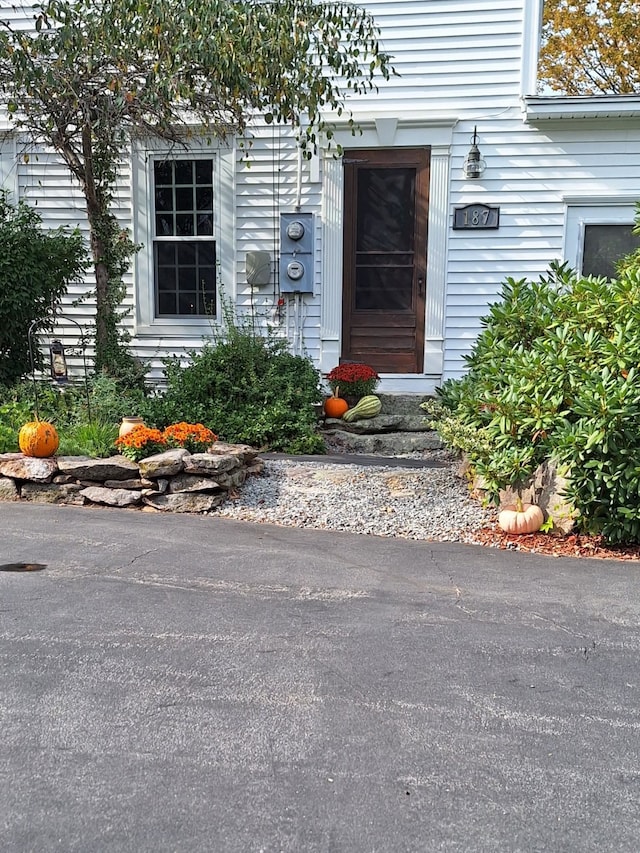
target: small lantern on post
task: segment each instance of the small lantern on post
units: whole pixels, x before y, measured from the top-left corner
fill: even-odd
[[[68,370],[66,361],[64,348],[61,341],[57,339],[52,341],[49,347],[51,374],[53,381],[60,383],[66,383],[68,380]]]

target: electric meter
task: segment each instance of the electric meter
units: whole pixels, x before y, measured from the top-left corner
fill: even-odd
[[[305,230],[304,226],[302,222],[298,220],[294,220],[289,222],[286,228],[287,237],[292,240],[298,241],[304,236]]]

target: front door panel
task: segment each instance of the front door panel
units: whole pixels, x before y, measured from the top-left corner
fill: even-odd
[[[423,365],[429,170],[429,153],[427,149],[374,150],[347,150],[344,158],[345,180],[345,209],[342,360],[366,362],[380,372],[412,373],[421,372]]]

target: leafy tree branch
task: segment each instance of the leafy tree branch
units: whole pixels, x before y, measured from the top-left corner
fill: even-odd
[[[217,139],[242,133],[257,116],[292,126],[306,155],[317,145],[320,134],[332,135],[322,115],[327,111],[343,114],[348,97],[368,93],[393,73],[389,56],[380,49],[378,30],[371,16],[357,5],[327,0],[98,0],[48,0],[24,7],[26,17],[32,16],[33,27],[25,31],[0,20],[0,96],[18,128],[54,147],[80,185],[86,202],[96,286],[96,364],[110,370],[118,324],[116,295],[126,268],[124,247],[132,254],[136,248],[122,236],[110,208],[119,164],[134,136],[152,136],[186,146],[196,131]]]

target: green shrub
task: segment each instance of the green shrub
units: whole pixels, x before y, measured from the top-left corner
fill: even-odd
[[[462,380],[446,382],[440,390],[441,411],[431,412],[431,419],[448,445],[464,450],[477,473],[483,477],[493,498],[504,485],[520,486],[547,457],[567,466],[570,472],[569,499],[573,501],[583,530],[600,533],[611,542],[640,542],[640,274],[640,255],[631,257],[619,268],[618,280],[578,276],[565,265],[552,264],[548,275],[533,283],[508,279],[503,288],[501,301],[492,307],[483,322],[484,328],[468,358],[469,372]]]
[[[160,396],[147,398],[140,412],[147,424],[163,428],[172,423],[183,421],[205,424],[223,440],[250,444],[257,447],[296,453],[323,452],[324,445],[316,430],[317,419],[312,405],[321,399],[320,375],[308,358],[293,355],[288,351],[286,342],[269,332],[264,338],[256,333],[250,323],[238,325],[226,312],[226,336],[206,344],[200,352],[189,352],[190,364],[184,368],[176,357],[165,362],[166,391]]]
[[[60,447],[57,451],[59,455],[79,456],[89,456],[93,458],[104,458],[116,453],[115,442],[118,436],[119,425],[109,422],[103,422],[96,421],[89,423],[82,423],[74,425],[69,425],[59,430]]]
[[[19,452],[18,437],[19,431],[23,424],[33,419],[28,405],[9,399],[4,391],[0,396],[0,453]]]
[[[30,371],[28,336],[29,327],[36,320],[40,329],[50,328],[54,308],[58,305],[70,281],[82,275],[86,265],[86,252],[81,234],[77,230],[70,232],[62,229],[46,232],[41,229],[41,220],[38,214],[21,201],[17,207],[10,206],[6,192],[0,191],[0,384],[11,385]],[[37,364],[41,364],[40,352],[33,353]]]
[[[60,437],[59,455],[86,455],[103,457],[115,453],[114,444],[122,417],[137,413],[143,404],[144,396],[140,391],[124,389],[114,378],[101,374],[90,379],[86,388],[84,384],[58,386],[45,382],[22,381],[10,387],[0,387],[0,452],[14,452],[18,450],[18,433],[22,425],[38,416],[42,420],[50,421],[55,425]]]

